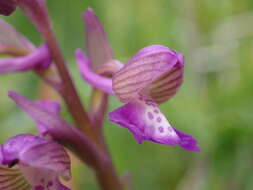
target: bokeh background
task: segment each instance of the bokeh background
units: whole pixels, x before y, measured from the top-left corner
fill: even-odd
[[[81,79],[75,63],[74,52],[76,48],[84,48],[84,27],[80,14],[88,7],[92,7],[105,27],[108,37],[117,59],[124,62],[142,48],[152,44],[162,44],[183,53],[186,59],[185,80],[182,87],[177,96],[161,106],[169,121],[179,129],[191,134],[197,138],[202,149],[200,153],[188,152],[178,147],[170,147],[146,142],[142,145],[138,145],[127,130],[107,121],[105,123],[105,132],[115,164],[120,175],[130,172],[134,190],[222,190],[226,189],[235,190],[253,190],[253,73],[253,0],[179,0],[102,0],[48,0],[49,9],[60,44],[86,107],[90,93],[90,88]],[[7,97],[7,90],[12,89],[26,96],[34,99],[49,92],[42,90],[41,82],[33,72],[4,75],[0,76],[0,139],[2,144],[8,137],[21,133],[35,133],[34,123],[26,114],[21,112]],[[76,190],[80,189],[98,190],[92,171],[75,160],[73,166],[73,179],[72,184]],[[37,45],[42,44],[42,39],[31,24],[18,9],[13,15],[5,19]],[[111,98],[110,105],[110,111],[121,104],[115,98]],[[69,120],[69,116],[65,108],[62,116]]]

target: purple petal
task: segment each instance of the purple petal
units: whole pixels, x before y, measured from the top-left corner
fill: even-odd
[[[51,140],[46,139],[42,137],[37,136],[28,134],[22,134],[11,138],[4,144],[2,148],[3,160],[2,164],[9,164],[15,160],[17,160],[21,163],[27,166],[32,167],[48,169],[55,172],[55,173],[63,175],[69,178],[70,176],[70,160],[66,152],[62,146]]]
[[[13,164],[11,163],[15,160],[19,160],[20,158],[20,153],[22,153],[22,151],[26,151],[28,149],[33,146],[35,146],[44,142],[44,139],[41,137],[36,136],[27,134],[22,134],[24,135],[18,135],[9,139],[2,147],[2,153],[3,157],[2,164],[6,165]]]
[[[9,91],[9,97],[13,99],[18,106],[24,111],[28,113],[38,124],[43,125],[45,131],[56,130],[62,129],[63,130],[67,128],[71,131],[72,126],[60,118],[59,114],[60,110],[60,106],[59,104],[55,102],[43,101],[36,101],[34,102],[20,95],[13,91]],[[58,131],[59,133],[62,131]]]
[[[63,147],[57,143],[51,140],[48,140],[48,142],[44,142],[38,145],[34,146],[27,150],[23,152],[20,156],[20,160],[24,165],[28,165],[31,167],[47,169],[53,171],[59,175],[63,175],[66,179],[70,179],[70,161],[69,157]]]
[[[67,147],[74,152],[90,166],[93,167],[97,166],[97,160],[92,159],[95,157],[106,158],[103,152],[100,151],[94,143],[89,140],[87,136],[82,133],[77,129],[65,121],[54,111],[52,111],[52,108],[48,109],[48,107],[44,105],[39,104],[28,99],[16,93],[17,92],[9,91],[9,97],[13,99],[18,106],[24,111],[28,113],[36,122],[38,124],[43,127],[44,133],[48,133],[53,139]]]
[[[27,182],[35,189],[39,186],[46,188],[49,182],[53,189],[59,189],[62,185],[59,183],[58,176],[62,175],[68,179],[70,178],[70,159],[63,147],[52,140],[48,140],[44,138],[28,134],[22,134],[11,138],[4,144],[2,148],[3,160],[2,164],[12,167],[17,165],[20,171],[24,177]]]
[[[3,161],[3,152],[2,154],[3,147],[4,146],[0,145],[0,166]]]
[[[180,146],[185,149],[190,151],[194,151],[198,152],[202,150],[198,147],[197,140],[193,137],[192,136],[182,132],[174,128],[174,129],[176,132],[180,139]]]
[[[89,7],[86,12],[83,15],[84,20],[86,29],[86,45],[88,53],[88,57],[89,57],[92,63],[92,69],[95,70],[101,65],[113,59],[113,55],[112,50],[109,44],[104,31],[103,27],[99,21],[93,10]]]
[[[160,144],[175,145],[179,144],[179,138],[174,130],[165,117],[160,111],[156,104],[150,101],[135,100],[134,102],[131,102],[115,110],[109,114],[109,119],[114,122],[128,129],[134,136],[139,143],[142,143],[143,140],[149,140]]]
[[[35,103],[42,107],[49,112],[51,112],[58,115],[59,117],[61,109],[61,108],[60,104],[56,103],[58,102],[50,101],[35,101]],[[46,137],[48,134],[47,135],[48,129],[48,127],[43,124],[44,123],[38,122],[37,124],[38,130],[41,135]]]
[[[34,45],[25,37],[22,34],[18,33],[14,27],[8,23],[1,19],[0,20],[0,52],[1,52],[6,48],[12,48],[19,49],[23,51],[32,51],[36,49]]]
[[[61,108],[60,104],[54,101],[44,100],[38,100],[40,101],[36,101],[34,102],[48,111],[48,112],[52,112],[58,115],[60,114]]]
[[[157,103],[162,103],[170,98],[175,95],[182,82],[183,74],[183,59],[182,55],[177,53],[173,50],[171,50],[166,47],[158,45],[154,45],[142,49],[131,59],[127,62],[121,70],[114,75],[112,81],[113,85],[113,89],[115,93],[119,98],[123,102],[130,102],[139,97],[140,96],[146,99],[153,99]]]
[[[13,72],[21,72],[37,68],[41,69],[45,69],[46,68],[50,65],[51,61],[51,55],[47,47],[48,46],[42,45],[40,47],[30,54],[26,56],[14,58],[0,59],[0,74],[3,74]]]
[[[8,16],[14,11],[15,11],[17,4],[17,0],[0,0],[0,14],[2,14],[6,16]]]
[[[86,81],[94,87],[109,94],[114,95],[114,93],[112,89],[112,80],[109,78],[101,76],[92,71],[90,67],[90,64],[89,60],[84,54],[81,50],[77,50],[76,53],[76,59],[80,69],[81,75],[85,81]]]

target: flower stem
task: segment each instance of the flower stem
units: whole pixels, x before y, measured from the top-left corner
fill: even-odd
[[[97,177],[97,180],[102,190],[122,190],[122,186],[114,168],[108,149],[103,137],[93,131],[87,114],[82,106],[82,104],[74,86],[71,78],[67,68],[66,68],[64,60],[61,51],[55,38],[52,32],[48,32],[45,37],[46,42],[49,48],[50,49],[58,70],[63,83],[64,84],[61,90],[62,95],[67,105],[69,110],[73,117],[76,123],[81,130],[94,141],[106,152],[108,158],[106,163],[101,164],[101,165],[98,169],[97,167],[95,172]]]
[[[102,190],[123,190],[122,186],[114,168],[106,143],[101,131],[99,132],[95,131],[93,125],[90,121],[89,117],[87,113],[82,105],[80,98],[77,93],[77,91],[73,83],[69,72],[66,66],[64,58],[55,36],[52,27],[47,8],[43,1],[25,0],[27,1],[20,1],[19,5],[26,14],[32,21],[44,38],[48,47],[49,48],[56,66],[59,75],[61,79],[61,87],[57,89],[62,96],[76,124],[79,128],[92,142],[96,143],[97,146],[93,147],[99,149],[105,153],[107,158],[105,160],[102,155],[101,157],[88,158],[90,159],[99,161],[99,166],[94,168],[96,174],[97,180]],[[86,153],[81,152],[83,156]],[[80,149],[81,146],[78,145]],[[105,113],[103,110],[103,114]]]
[[[80,129],[84,131],[86,135],[94,139],[95,135],[93,133],[92,128],[90,124],[88,116],[83,107],[80,99],[75,88],[68,70],[65,64],[65,62],[63,56],[56,40],[53,33],[51,32],[47,32],[45,36],[46,43],[48,46],[51,52],[56,65],[57,69],[62,80],[62,84],[63,84],[60,90],[62,95],[69,110],[76,124]]]
[[[96,171],[96,174],[97,180],[101,188],[101,189],[106,190],[123,190],[122,184],[121,184],[119,179],[116,174],[114,167],[113,169],[113,165],[110,159],[110,163],[108,163],[103,167]]]
[[[107,189],[114,190],[123,190],[123,185],[117,175],[111,158],[110,152],[106,143],[105,137],[103,131],[103,120],[105,116],[108,106],[108,95],[105,93],[95,88],[93,88],[91,98],[91,103],[89,111],[92,115],[92,125],[94,125],[96,130],[96,135],[98,135],[101,143],[102,143],[104,149],[109,159],[108,159],[107,163],[103,164],[101,168],[99,168],[96,172],[96,176],[99,184],[102,189],[107,190]],[[103,70],[104,67],[101,67],[101,70],[97,70],[98,74],[108,77],[112,77],[112,74],[118,70],[117,68],[113,68],[109,67],[109,68]]]

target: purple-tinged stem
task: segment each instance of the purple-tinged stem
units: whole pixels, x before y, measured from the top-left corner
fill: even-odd
[[[96,176],[99,184],[101,188],[101,189],[106,190],[123,190],[123,188],[119,178],[118,177],[115,172],[107,172],[110,171],[114,171],[114,169],[112,163],[107,163],[109,164],[105,164],[104,167],[99,170],[96,171]]]
[[[49,31],[48,33],[44,34],[45,41],[49,48],[51,52],[57,68],[60,76],[64,85],[62,85],[61,94],[63,97],[67,106],[75,121],[77,126],[84,131],[87,136],[89,136],[94,139],[96,137],[95,136],[92,131],[89,120],[88,116],[83,107],[80,99],[75,88],[68,70],[66,67],[64,59],[60,49],[53,33]]]
[[[103,120],[107,111],[108,105],[108,94],[103,92],[99,89],[93,88],[92,91],[91,102],[89,110],[89,113],[91,113],[92,117],[91,116],[92,122],[92,123],[95,127],[97,135],[99,135],[100,139],[100,141],[103,145],[105,150],[107,151],[107,155],[111,158],[110,152],[106,143],[106,142],[103,131]],[[124,185],[121,181],[116,174],[115,169],[111,160],[110,158],[110,160],[108,160],[112,163],[108,163],[107,167],[101,168],[101,170],[97,171],[96,175],[100,186],[104,187],[107,189],[112,189],[123,190]],[[100,70],[97,70],[97,74],[107,77],[111,78],[113,73],[117,71],[118,71],[119,67],[114,67],[114,63],[110,63],[101,67],[100,66]],[[112,175],[109,175],[105,172],[108,170],[114,171],[110,173]],[[113,183],[112,183],[116,177],[117,181]]]
[[[72,81],[71,77],[67,68],[61,51],[52,29],[46,6],[43,0],[38,1],[32,0],[20,0],[20,6],[28,17],[32,20],[35,25],[44,38],[49,49],[50,49],[52,56],[57,68],[62,84],[64,84],[60,90],[60,92],[76,124],[83,132],[87,136],[101,148],[106,153],[108,158],[106,162],[102,161],[105,159],[98,157],[93,159],[98,159],[100,163],[99,167],[95,169],[96,176],[101,189],[106,190],[123,190],[122,186],[114,168],[112,161],[108,152],[105,143],[101,144],[101,141],[98,139],[102,136],[95,134],[89,119],[88,115],[85,111]]]
[[[61,89],[58,89],[64,100],[77,126],[88,136],[98,142],[98,140],[94,134],[91,127],[88,116],[82,105],[81,101],[73,84],[72,79],[68,70],[66,66],[64,58],[57,41],[53,31],[47,8],[44,0],[21,0],[17,3],[23,11],[32,22],[33,22],[37,29],[42,35],[51,53],[57,69],[59,75],[61,79],[62,84]]]
[[[90,118],[93,125],[96,126],[95,128],[99,134],[103,125],[104,117],[107,111],[108,103],[108,94],[105,93],[95,88],[92,89],[92,94],[90,98],[90,102],[89,111]]]

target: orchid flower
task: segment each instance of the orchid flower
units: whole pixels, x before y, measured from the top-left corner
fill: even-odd
[[[118,69],[113,75],[112,78],[105,77],[98,74],[92,70],[93,60],[91,60],[80,50],[76,50],[76,57],[80,70],[82,76],[85,81],[96,88],[116,97],[126,104],[110,113],[109,114],[109,119],[114,122],[128,129],[134,136],[138,143],[142,143],[145,139],[156,143],[170,145],[179,145],[183,148],[192,151],[200,151],[196,141],[193,137],[174,128],[168,121],[159,108],[159,104],[164,103],[176,94],[183,81],[184,60],[183,56],[175,51],[160,45],[153,45],[142,49],[124,65],[120,65],[116,62],[113,62]],[[91,13],[89,9],[85,20],[90,20],[86,26],[90,30],[95,27],[100,27],[100,31],[103,31],[102,25],[97,25],[99,22],[92,11]],[[103,48],[110,47],[107,43]],[[105,37],[97,36],[97,39]],[[96,35],[105,35],[100,33]],[[93,52],[94,56],[97,52]]]
[[[98,160],[93,158],[101,158],[103,161],[107,159],[103,152],[97,149],[96,144],[91,142],[86,135],[82,133],[82,132],[72,125],[68,123],[60,117],[60,113],[61,107],[57,102],[51,101],[44,101],[40,100],[34,101],[30,100],[23,96],[13,91],[9,91],[9,96],[17,105],[19,107],[31,117],[33,118],[36,123],[39,132],[42,137],[54,140],[67,148],[72,151],[82,160],[89,166],[94,168],[100,166]]]
[[[0,159],[1,162],[0,167],[0,188],[4,190],[24,190],[28,189],[39,190],[68,190],[68,188],[62,185],[59,180],[60,175],[68,179],[70,178],[70,159],[68,155],[62,146],[52,140],[47,139],[42,137],[29,134],[22,134],[13,137],[8,140],[1,146]]]
[[[123,65],[119,61],[115,60],[112,49],[109,44],[104,30],[94,12],[91,7],[89,8],[82,14],[85,26],[85,39],[88,59],[92,62],[91,67],[93,71],[102,75],[110,76],[114,71],[119,69]],[[91,94],[90,102],[89,107],[89,117],[92,124],[96,126],[96,130],[100,130],[103,125],[104,116],[105,116],[108,105],[108,94],[104,93],[97,88],[93,88]],[[103,65],[103,67],[100,66]]]
[[[68,190],[68,188],[62,185],[59,180],[59,176],[63,176],[66,180],[70,179],[70,159],[67,153],[63,147],[55,141],[53,139],[48,132],[48,125],[42,122],[37,122],[38,128],[41,136],[37,136],[29,134],[23,134],[12,137],[0,146],[0,188],[6,190],[23,190],[27,189],[40,190]],[[52,112],[52,114],[59,114],[60,108],[57,103],[49,101],[36,101],[35,104],[43,107],[47,110]],[[18,103],[25,103],[28,107],[28,102],[24,102],[25,99],[21,96],[14,92],[9,92],[9,96]]]
[[[46,45],[42,44],[41,46],[37,48],[25,37],[17,32],[14,27],[13,27],[2,19],[0,19],[0,54],[6,54],[16,56],[12,58],[4,58],[0,59],[0,74],[4,74],[12,72],[21,72],[34,69],[44,69],[48,68],[52,61],[51,55]]]

